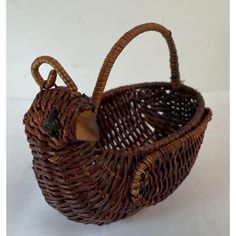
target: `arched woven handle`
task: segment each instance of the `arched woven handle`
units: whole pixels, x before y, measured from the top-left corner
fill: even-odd
[[[34,79],[41,89],[47,89],[55,85],[56,77],[58,73],[59,75],[65,83],[69,90],[72,95],[77,95],[81,94],[77,91],[77,87],[71,78],[65,70],[57,60],[49,56],[43,56],[36,58],[32,64],[31,68],[31,72]],[[50,71],[47,81],[43,79],[39,72],[39,67],[45,63],[46,63],[52,66],[53,68],[54,69]]]
[[[177,88],[181,84],[179,72],[178,59],[177,53],[174,42],[171,35],[171,31],[170,31],[163,26],[159,24],[155,23],[147,23],[135,27],[123,35],[114,45],[106,57],[100,70],[96,85],[93,92],[92,100],[96,107],[96,112],[97,112],[100,104],[103,92],[111,70],[114,63],[119,55],[126,46],[131,41],[140,34],[149,31],[156,31],[162,34],[162,35],[166,40],[170,53],[170,58],[171,80],[174,88]]]

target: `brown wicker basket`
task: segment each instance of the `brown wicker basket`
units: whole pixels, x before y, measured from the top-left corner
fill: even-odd
[[[91,99],[85,95],[78,92],[76,86],[68,74],[56,60],[48,56],[39,57],[32,64],[32,75],[41,88],[24,118],[25,130],[33,156],[33,169],[40,188],[48,204],[63,214],[69,219],[76,222],[91,223],[100,225],[112,222],[133,214],[144,207],[156,204],[170,195],[181,183],[189,173],[195,161],[204,136],[205,129],[212,115],[211,109],[205,107],[204,101],[199,92],[183,84],[179,75],[177,52],[170,31],[157,23],[147,23],[133,28],[121,37],[111,49],[103,64]],[[137,84],[118,88],[103,93],[109,74],[114,63],[121,52],[130,41],[140,34],[147,31],[155,31],[160,32],[167,42],[170,53],[171,83],[157,82]],[[42,78],[38,70],[42,63],[49,63],[53,68],[46,81]],[[57,73],[61,77],[67,86],[59,87],[55,84]]]

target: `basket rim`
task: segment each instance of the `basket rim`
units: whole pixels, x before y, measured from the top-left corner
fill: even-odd
[[[188,122],[182,127],[177,131],[155,142],[135,147],[135,151],[141,151],[147,152],[155,150],[176,140],[186,135],[194,129],[201,124],[202,120],[204,119],[205,109],[209,109],[210,113],[212,112],[209,108],[205,108],[205,103],[203,98],[201,94],[195,89],[182,83],[178,89],[179,92],[187,92],[188,94],[192,94],[195,98],[197,102],[197,110],[189,122]],[[111,97],[132,89],[136,89],[146,87],[151,87],[155,86],[168,88],[169,89],[173,89],[171,82],[146,82],[142,83],[139,83],[127,85],[122,86],[108,90],[103,93],[101,104],[107,100]],[[123,152],[127,152],[134,151],[134,147],[120,148],[107,148],[100,146],[100,148],[105,149],[109,151]]]

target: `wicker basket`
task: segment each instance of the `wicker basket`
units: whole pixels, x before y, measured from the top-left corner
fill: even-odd
[[[91,99],[85,95],[78,92],[76,86],[68,74],[56,60],[48,56],[39,57],[32,63],[32,75],[41,88],[24,118],[25,130],[33,156],[33,169],[40,188],[48,204],[63,214],[69,219],[78,222],[98,224],[106,224],[118,220],[135,213],[144,207],[154,205],[169,196],[181,183],[189,173],[195,161],[204,136],[205,129],[212,115],[211,109],[205,107],[203,97],[195,90],[182,84],[179,74],[177,53],[170,31],[157,23],[147,23],[133,28],[121,37],[111,49],[103,64]],[[103,93],[109,74],[114,63],[121,52],[130,41],[140,34],[147,31],[155,31],[160,32],[167,42],[170,53],[171,83],[157,82],[137,84],[118,88]],[[53,68],[46,81],[42,78],[38,70],[42,63],[49,63]],[[66,87],[58,87],[55,83],[57,74],[65,81]]]

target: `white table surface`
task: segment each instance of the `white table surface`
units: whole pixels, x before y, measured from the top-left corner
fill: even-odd
[[[144,235],[179,236],[225,236],[229,235],[229,107],[228,92],[212,92],[203,94],[207,105],[213,109],[213,119],[209,124],[205,136],[204,142],[200,150],[198,158],[189,176],[173,194],[164,201],[155,206],[144,209],[132,216],[123,220],[104,226],[87,225],[75,223],[68,220],[48,205],[45,201],[37,184],[31,167],[32,157],[26,139],[22,122],[23,116],[32,101],[26,100],[8,100],[7,104],[8,108],[7,127],[7,212],[7,228],[9,236],[62,236],[66,235],[71,236],[75,235],[84,236],[96,235],[109,236],[121,235],[125,236],[132,235],[140,236]]]

